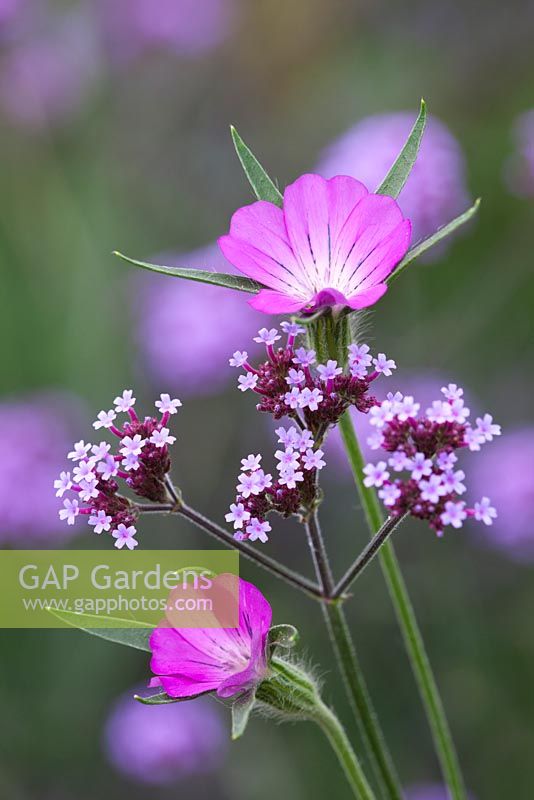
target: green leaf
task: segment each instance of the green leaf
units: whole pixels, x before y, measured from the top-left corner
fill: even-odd
[[[185,700],[194,699],[192,698],[173,698],[163,692],[161,692],[151,696],[145,697],[137,695],[134,695],[134,699],[144,705],[164,705],[173,703],[178,702],[184,702]]]
[[[255,703],[255,689],[251,689],[236,699],[232,705],[232,739],[235,740],[242,736],[246,728],[250,715]]]
[[[133,259],[117,251],[112,251],[114,255],[129,263],[146,270],[171,276],[203,283],[219,286],[253,294],[255,294],[265,287],[263,285],[244,276],[187,268],[172,267],[153,264]]]
[[[409,250],[405,257],[399,264],[396,269],[388,278],[387,283],[390,283],[397,278],[402,271],[411,263],[422,254],[454,232],[458,228],[468,222],[477,212],[481,203],[480,198],[475,201],[474,205],[459,216],[440,229],[438,231]]]
[[[258,200],[268,201],[280,207],[283,205],[283,196],[257,159],[248,147],[243,141],[235,128],[231,125],[231,133],[235,149],[244,171]]]
[[[153,628],[141,622],[101,616],[63,611],[49,608],[50,613],[70,625],[96,637],[137,649],[150,652],[149,641]]]
[[[421,105],[419,114],[415,123],[399,155],[386,176],[380,185],[376,190],[377,194],[387,195],[392,197],[397,198],[406,182],[415,163],[426,124],[426,118],[427,114],[425,101],[421,99]]]
[[[292,625],[286,624],[281,624],[272,627],[269,631],[268,638],[268,644],[273,654],[278,647],[288,648],[292,648],[297,642],[299,638],[298,630]]]

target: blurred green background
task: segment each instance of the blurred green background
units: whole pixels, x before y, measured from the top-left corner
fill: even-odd
[[[517,115],[532,106],[534,10],[529,2],[506,4],[476,0],[414,0],[401,5],[363,0],[240,0],[227,37],[210,51],[184,55],[161,46],[115,60],[112,45],[97,48],[90,89],[77,95],[76,108],[42,124],[29,124],[1,111],[2,190],[0,194],[0,377],[3,399],[24,397],[41,390],[62,390],[84,398],[89,416],[72,434],[90,438],[89,420],[125,386],[133,385],[147,408],[165,387],[150,379],[138,352],[130,303],[133,277],[127,266],[110,256],[115,247],[142,259],[164,251],[187,251],[211,242],[226,230],[231,213],[251,196],[232,149],[228,126],[233,122],[281,186],[312,168],[324,146],[360,118],[383,111],[417,109],[420,97],[453,131],[466,154],[470,193],[484,197],[479,218],[437,263],[412,266],[369,316],[369,342],[411,370],[434,369],[467,386],[477,405],[492,412],[505,429],[532,421],[533,206],[509,191],[502,173],[513,149],[512,126]],[[3,632],[1,636],[0,796],[16,800],[92,800],[96,797],[134,798],[213,797],[241,799],[349,797],[337,763],[315,729],[254,719],[244,739],[231,747],[223,768],[215,775],[165,788],[146,788],[118,775],[108,764],[100,742],[109,704],[126,689],[148,679],[147,657],[73,632]],[[396,544],[427,642],[470,788],[478,800],[526,800],[534,794],[534,699],[532,691],[534,588],[532,567],[480,544],[465,531],[450,533],[439,542],[422,524],[405,526]],[[378,564],[374,564],[357,584],[347,610],[372,693],[404,783],[440,780],[429,734]],[[172,423],[177,437],[174,472],[190,502],[220,520],[231,499],[239,457],[272,447],[267,426],[258,426],[251,398],[229,391],[189,401]],[[275,621],[297,624],[307,658],[320,665],[327,699],[336,705],[356,738],[320,616],[312,603],[247,564],[242,573],[257,583],[273,605]],[[322,519],[337,572],[366,542],[363,518],[349,480],[333,471],[329,479]],[[144,546],[204,547],[202,535],[180,521],[143,522],[139,538]],[[295,526],[284,526],[270,538],[269,550],[295,567],[309,571],[303,533]],[[93,41],[102,4],[86,0],[81,30]],[[3,23],[0,51],[14,47],[8,21]],[[72,13],[72,3],[50,5],[55,20]],[[85,533],[72,546],[90,546]]]

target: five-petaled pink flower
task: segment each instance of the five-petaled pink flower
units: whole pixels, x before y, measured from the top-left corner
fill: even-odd
[[[283,210],[266,201],[257,201],[236,211],[232,218],[229,234],[218,239],[223,255],[239,270],[266,287],[250,300],[250,304],[259,311],[275,314],[314,310],[324,306],[348,306],[353,309],[361,309],[374,304],[387,290],[386,279],[406,253],[410,242],[411,224],[403,215],[396,201],[391,197],[370,193],[364,185],[351,177],[341,176],[326,180],[317,175],[308,174],[302,176],[284,190]]]
[[[157,677],[152,679],[151,686],[161,686],[169,696],[185,698],[208,692],[215,691],[219,697],[230,697],[239,692],[254,688],[264,679],[268,671],[267,654],[267,639],[272,617],[271,606],[259,590],[252,584],[234,576],[223,574],[212,580],[223,586],[239,580],[239,624],[237,628],[172,628],[166,620],[156,628],[149,639],[152,652],[151,669]]]

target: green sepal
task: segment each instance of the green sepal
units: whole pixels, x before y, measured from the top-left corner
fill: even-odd
[[[422,99],[419,114],[413,127],[404,145],[397,158],[384,179],[380,185],[376,190],[377,194],[387,195],[394,198],[397,198],[405,184],[415,163],[426,124],[426,120],[427,114],[425,101]]]
[[[174,267],[153,264],[137,260],[129,257],[117,251],[112,251],[114,255],[129,263],[146,270],[175,277],[222,287],[253,294],[255,294],[265,287],[258,282],[244,276],[197,269]]]
[[[196,699],[205,695],[213,693],[211,691],[201,692],[197,694],[181,698],[175,698],[171,697],[164,692],[160,692],[147,697],[143,697],[138,695],[134,695],[134,699],[144,705],[165,705],[175,703],[181,703]]]
[[[278,648],[284,648],[288,649],[293,647],[298,642],[299,636],[299,632],[293,625],[287,624],[281,624],[272,627],[269,631],[267,644],[270,649],[271,654],[274,654]]]
[[[479,208],[481,200],[478,197],[473,206],[444,226],[435,233],[410,249],[404,258],[389,277],[385,283],[389,283],[396,279],[399,275],[407,266],[424,253],[454,232],[458,228],[465,224],[474,217]]]
[[[233,702],[231,710],[232,712],[232,739],[235,740],[242,736],[246,728],[251,713],[256,701],[256,688],[247,691],[241,695]]]
[[[102,616],[56,610],[49,608],[49,612],[69,625],[99,638],[140,650],[150,652],[149,640],[154,628],[144,623]],[[99,627],[93,627],[94,622],[98,622]]]
[[[260,163],[248,147],[243,141],[235,128],[231,125],[231,135],[237,155],[257,199],[270,202],[280,207],[283,205],[283,197],[279,190]]]

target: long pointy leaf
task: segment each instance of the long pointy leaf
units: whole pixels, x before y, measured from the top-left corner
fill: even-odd
[[[426,123],[426,118],[427,114],[425,101],[421,99],[421,105],[419,114],[415,123],[400,153],[386,176],[376,191],[376,193],[390,196],[396,198],[400,193],[408,178],[416,160]]]
[[[87,614],[81,614],[48,608],[49,612],[69,625],[92,635],[112,642],[122,644],[137,649],[150,652],[149,639],[153,629],[140,622]]]
[[[282,195],[261,164],[248,147],[243,141],[235,128],[231,125],[231,133],[235,149],[244,171],[258,200],[265,200],[281,207],[283,203],[283,199]]]
[[[478,198],[472,207],[440,229],[434,234],[421,242],[409,250],[405,257],[399,264],[396,269],[390,276],[387,282],[389,283],[396,279],[403,270],[418,257],[450,235],[458,228],[468,222],[477,212],[481,202]]]
[[[255,294],[264,287],[259,283],[244,276],[187,268],[174,267],[158,265],[140,261],[129,257],[115,250],[114,255],[129,263],[146,270],[184,279],[223,287],[248,293]]]

